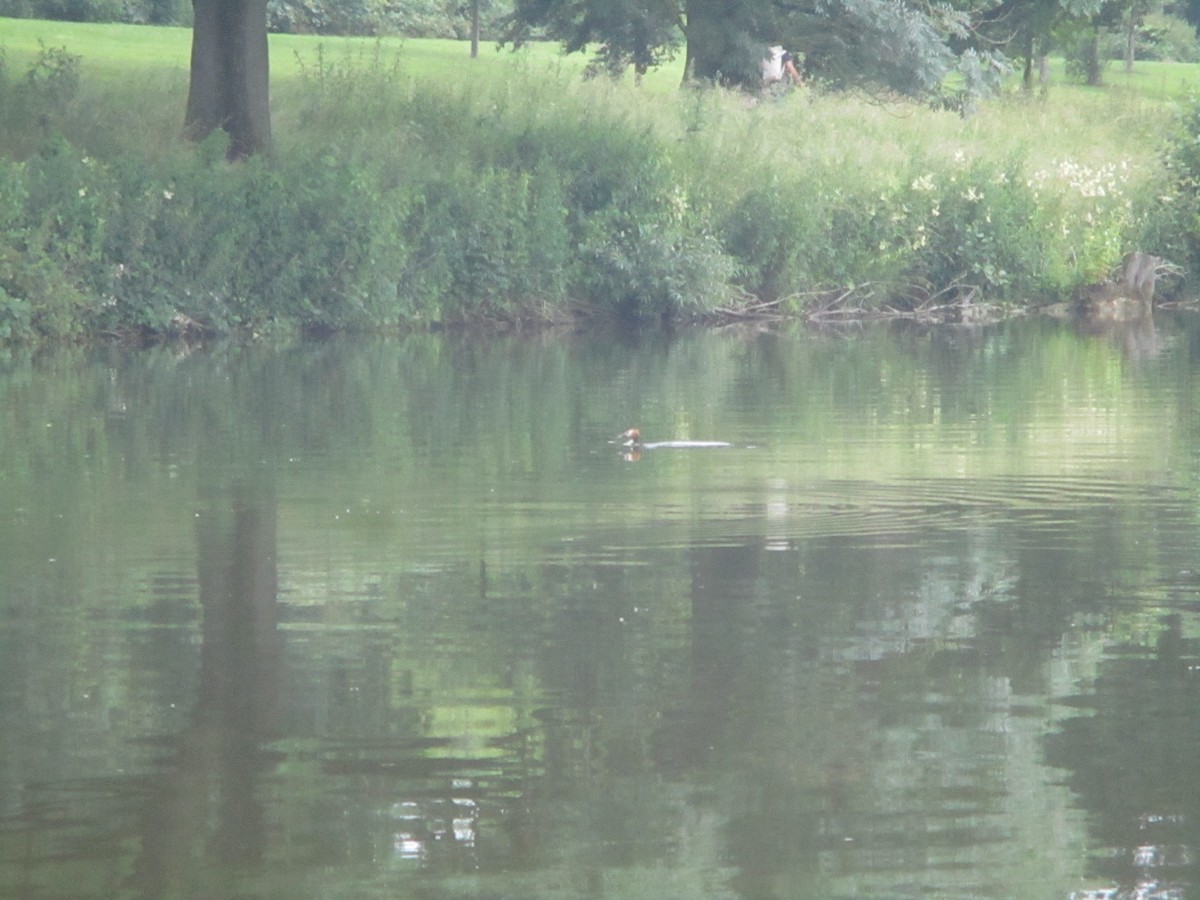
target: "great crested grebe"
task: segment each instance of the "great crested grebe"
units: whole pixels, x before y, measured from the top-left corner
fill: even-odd
[[[632,450],[671,449],[687,449],[726,448],[732,446],[729,442],[717,441],[677,440],[646,442],[642,441],[639,429],[635,428],[630,428],[618,436],[618,440],[623,448]]]

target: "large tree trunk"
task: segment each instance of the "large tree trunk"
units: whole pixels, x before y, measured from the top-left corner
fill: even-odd
[[[270,143],[269,82],[266,13],[267,0],[193,0],[194,17],[190,83],[185,120],[185,133],[191,140],[201,140],[219,127],[230,135],[229,159],[237,159],[268,150]]]

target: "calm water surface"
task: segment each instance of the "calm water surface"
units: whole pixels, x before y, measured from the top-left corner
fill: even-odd
[[[0,896],[18,898],[1134,898],[1200,898],[1200,322],[1165,318],[1122,333],[1083,334],[1057,322],[1023,322],[979,330],[884,328],[828,334],[699,333],[637,340],[433,336],[191,351],[93,349],[0,359]],[[634,424],[649,438],[726,439],[730,449],[621,453],[611,437]]]

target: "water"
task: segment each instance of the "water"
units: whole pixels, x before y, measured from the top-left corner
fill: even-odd
[[[1030,321],[974,330],[891,327],[824,333],[706,332],[636,340],[438,336],[193,350],[76,349],[0,361],[0,897],[569,898],[1183,898],[1200,896],[1200,450],[1200,322],[1161,318],[1150,328],[1085,335],[1061,323]],[[732,447],[624,453],[612,438],[633,425],[648,439],[723,440]]]

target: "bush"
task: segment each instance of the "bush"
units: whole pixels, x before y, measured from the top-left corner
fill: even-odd
[[[176,159],[154,171],[130,162],[114,167],[111,176],[122,202],[112,211],[105,251],[105,302],[99,316],[102,326],[116,330],[133,326],[153,331],[169,330],[182,321],[222,330],[237,328],[259,330],[279,325],[312,328],[358,328],[396,323],[399,314],[384,305],[394,292],[403,264],[403,246],[396,246],[397,223],[404,210],[403,197],[393,194],[381,199],[355,167],[326,156],[229,166],[220,161],[222,136],[214,136],[211,147],[194,159]]]
[[[1150,251],[1185,269],[1187,283],[1193,290],[1200,281],[1200,142],[1196,139],[1200,131],[1200,96],[1193,96],[1181,109],[1167,138],[1163,156],[1164,169],[1162,183],[1154,186],[1159,189],[1147,192],[1146,211],[1141,220],[1145,222],[1141,246]]]
[[[30,18],[84,22],[121,22],[141,24],[180,25],[190,25],[192,20],[191,4],[183,0],[0,0],[0,16],[16,18]]]
[[[79,310],[84,307],[103,227],[103,198],[89,192],[77,176],[80,163],[61,142],[48,147],[45,153],[19,168],[8,165],[0,176],[0,262],[0,339],[27,339],[34,336],[69,337],[82,331]]]
[[[1020,164],[1014,160],[1003,166],[979,161],[950,169],[931,190],[922,190],[927,175],[915,176],[899,205],[915,211],[915,224],[908,228],[905,244],[915,251],[910,277],[934,289],[981,290],[985,296],[1029,297],[1045,290],[1050,246],[1044,239],[1045,222]]]
[[[10,123],[21,123],[26,127],[13,129],[17,134],[10,135],[10,139],[17,138],[33,139],[44,138],[60,129],[69,113],[80,88],[79,57],[67,52],[65,48],[52,48],[40,43],[40,51],[21,79],[11,79],[3,56],[0,52],[0,117]]]
[[[433,176],[420,190],[421,197],[400,226],[410,250],[399,280],[398,300],[413,317],[446,321],[461,321],[476,318],[519,319],[528,316],[527,309],[549,303],[561,305],[566,298],[571,254],[560,185],[555,173],[543,172],[529,174],[492,170],[451,177]]]
[[[702,219],[693,219],[669,160],[649,137],[604,133],[604,140],[577,140],[575,124],[559,120],[524,129],[514,140],[486,142],[478,134],[449,136],[447,146],[470,148],[456,163],[450,154],[424,165],[415,154],[399,172],[388,159],[369,152],[306,145],[232,167],[223,161],[223,133],[215,133],[196,153],[182,147],[158,160],[129,156],[101,163],[58,139],[24,164],[5,168],[6,253],[27,261],[2,286],[8,332],[166,332],[180,329],[373,328],[404,323],[560,316],[570,305],[630,317],[689,316],[727,294],[732,266]],[[441,127],[459,127],[472,116],[443,108]],[[539,153],[515,150],[527,140]]]

